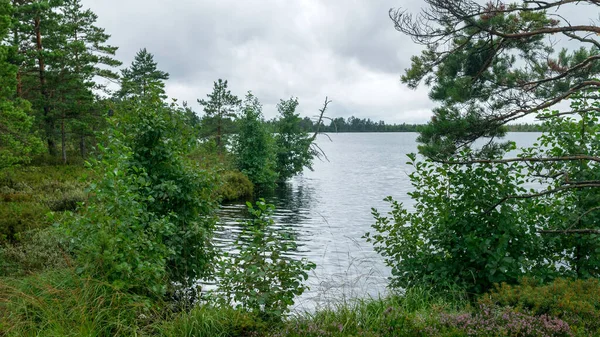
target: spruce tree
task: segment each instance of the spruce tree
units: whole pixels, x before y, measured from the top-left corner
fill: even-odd
[[[203,119],[203,126],[206,132],[210,135],[214,135],[216,141],[217,149],[221,150],[222,146],[222,135],[224,134],[226,126],[230,126],[233,124],[232,119],[235,118],[235,113],[241,104],[241,100],[236,96],[232,94],[230,90],[228,90],[228,81],[220,79],[214,82],[213,88],[213,92],[207,95],[208,99],[206,100],[202,100],[198,99],[198,103],[204,107],[205,115]]]
[[[169,74],[158,69],[153,55],[143,48],[136,55],[134,60],[129,68],[122,70],[122,78],[121,89],[118,94],[119,98],[145,97],[151,93],[157,93],[161,96],[165,97],[165,85],[164,81],[168,80]]]

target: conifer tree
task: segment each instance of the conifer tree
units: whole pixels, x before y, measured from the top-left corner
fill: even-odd
[[[93,135],[92,128],[101,122],[102,118],[97,112],[96,101],[93,90],[106,88],[94,81],[94,77],[101,77],[112,80],[118,79],[118,74],[111,69],[122,64],[113,58],[117,48],[106,44],[110,36],[103,29],[96,26],[97,15],[88,9],[84,10],[80,0],[65,0],[60,9],[62,13],[60,28],[60,32],[64,37],[64,56],[57,62],[56,67],[52,73],[55,77],[53,78],[57,101],[55,107],[59,113],[62,155],[63,162],[66,162],[66,141],[67,131],[75,135],[82,155],[85,156],[85,138]]]
[[[79,0],[13,0],[14,7],[13,20],[13,27],[8,37],[4,39],[5,43],[11,46],[11,63],[18,66],[17,79],[17,97],[29,100],[32,104],[37,123],[44,132],[49,153],[53,155],[57,154],[57,140],[60,133],[63,162],[66,162],[67,134],[76,132],[82,155],[85,151],[85,138],[91,135],[91,129],[100,122],[95,103],[94,89],[104,89],[94,81],[97,76],[114,80],[119,76],[111,69],[121,64],[113,58],[117,48],[106,44],[109,37],[103,30],[95,25],[97,17],[91,10],[84,10]]]
[[[27,162],[29,154],[39,152],[42,148],[41,141],[33,134],[32,130],[33,118],[27,114],[30,112],[30,105],[26,101],[16,97],[17,77],[17,67],[8,62],[9,48],[5,46],[0,45],[0,168],[6,167],[21,162]],[[0,0],[0,40],[6,37],[10,24],[10,13],[12,8],[10,4],[7,0]]]
[[[222,135],[224,134],[226,125],[231,125],[236,112],[242,102],[238,97],[232,94],[230,90],[228,90],[228,81],[220,79],[214,82],[212,93],[207,95],[208,99],[206,100],[202,100],[198,99],[198,103],[204,107],[205,116],[203,119],[204,128],[210,135],[215,134],[217,149],[221,150],[222,146]]]
[[[153,55],[143,48],[136,54],[135,58],[130,67],[122,71],[122,78],[121,89],[118,94],[120,98],[143,97],[147,96],[150,92],[157,93],[164,97],[165,93],[164,89],[165,85],[164,81],[168,80],[169,74],[158,69]]]
[[[48,82],[48,69],[60,58],[61,34],[57,34],[59,24],[60,12],[58,8],[62,2],[58,0],[13,0],[13,19],[11,31],[5,41],[12,46],[12,52],[10,58],[11,63],[18,66],[17,77],[17,96],[31,102],[38,124],[43,131],[49,153],[54,156],[57,152],[56,137],[56,117],[51,105],[52,90]]]

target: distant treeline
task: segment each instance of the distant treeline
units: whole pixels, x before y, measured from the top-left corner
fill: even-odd
[[[387,124],[381,120],[377,122],[370,119],[363,119],[352,116],[345,119],[341,117],[329,119],[329,124],[325,123],[321,124],[319,131],[330,133],[363,132],[419,132],[425,124],[409,124],[405,123],[399,124]],[[542,132],[540,125],[523,123],[525,124],[513,124],[505,126],[508,132]],[[307,132],[314,132],[317,128],[316,122],[305,116],[300,122],[303,129]]]

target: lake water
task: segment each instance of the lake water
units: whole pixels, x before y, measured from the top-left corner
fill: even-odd
[[[410,207],[413,201],[406,195],[412,188],[408,176],[412,168],[407,164],[407,154],[417,152],[416,133],[345,133],[330,135],[331,139],[320,135],[317,142],[327,155],[329,161],[314,161],[314,171],[307,170],[301,175],[294,178],[266,200],[276,206],[275,220],[277,226],[294,230],[297,236],[298,251],[294,252],[295,257],[304,257],[317,264],[308,281],[310,289],[296,300],[296,310],[308,310],[344,299],[374,297],[385,294],[389,269],[384,265],[383,260],[362,237],[371,227],[374,222],[371,212],[372,206],[384,212],[389,209],[383,198],[390,196]],[[226,248],[240,230],[239,221],[245,217],[245,203],[224,204],[220,210],[221,228],[218,234],[220,245]],[[518,146],[531,146],[540,133],[510,133],[507,138],[516,142]]]

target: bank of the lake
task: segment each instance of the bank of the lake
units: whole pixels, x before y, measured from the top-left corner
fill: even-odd
[[[406,193],[412,189],[406,176],[410,171],[406,155],[416,151],[416,133],[335,134],[317,139],[330,161],[315,161],[314,171],[307,171],[276,191],[268,200],[276,205],[275,226],[294,230],[300,247],[292,255],[297,258],[307,258],[319,266],[308,278],[311,289],[297,299],[294,314],[283,322],[266,321],[255,315],[230,308],[218,308],[200,305],[193,308],[178,308],[167,302],[149,304],[145,298],[130,294],[103,282],[80,276],[69,257],[46,228],[59,221],[61,212],[73,210],[78,202],[85,200],[83,189],[91,174],[82,166],[28,166],[3,177],[0,191],[6,230],[4,235],[21,243],[15,246],[5,246],[0,253],[0,336],[400,336],[502,336],[507,335],[532,336],[592,336],[599,331],[600,286],[597,281],[558,281],[544,288],[530,282],[517,287],[505,287],[476,298],[457,291],[437,293],[417,287],[401,294],[386,292],[388,270],[382,260],[361,237],[373,223],[369,207],[386,208],[383,197],[391,195],[410,206]],[[227,250],[232,238],[239,232],[238,221],[245,217],[242,203],[225,203],[220,211],[222,229],[218,234],[221,247]],[[509,134],[521,146],[528,146],[535,140],[536,134]],[[47,210],[56,212],[53,218],[44,217]]]

